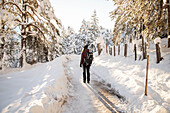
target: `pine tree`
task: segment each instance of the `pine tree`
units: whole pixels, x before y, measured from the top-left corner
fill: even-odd
[[[136,40],[143,39],[141,40],[142,44],[141,49],[143,52],[143,59],[147,58],[146,57],[146,55],[144,43],[147,42],[148,42],[148,44],[154,39],[158,37],[164,37],[168,34],[166,33],[167,29],[166,24],[165,25],[166,20],[162,14],[166,15],[165,14],[167,13],[162,12],[162,0],[150,0],[152,1],[144,0],[137,0],[139,1],[131,0],[113,0],[117,6],[116,10],[112,11],[111,14],[111,18],[114,19],[115,19],[115,24],[113,32],[113,36],[114,42],[116,42],[122,38],[120,37],[123,37],[125,41],[131,37],[131,36],[135,36],[134,38],[138,39]]]
[[[137,32],[135,33],[139,34],[143,33],[143,35],[145,35],[146,40],[149,41],[158,36],[161,36],[162,32],[165,27],[165,25],[163,21],[158,21],[159,19],[163,20],[164,19],[159,16],[162,12],[158,12],[160,11],[162,6],[160,0],[150,1],[144,0],[133,1],[135,0],[130,0],[128,1],[124,0],[118,1],[120,0],[114,0],[115,4],[117,7],[115,11],[111,12],[111,18],[116,20],[113,32],[114,32],[114,37],[117,37],[120,32],[123,32],[124,34],[133,33],[134,28]],[[142,26],[144,27],[141,27]],[[143,32],[140,32],[141,31]]]
[[[59,30],[61,26],[61,24],[60,20],[56,18],[56,17],[49,1],[47,0],[46,1],[40,0],[40,3],[36,0],[21,0],[17,1],[11,0],[7,1],[3,0],[2,4],[0,5],[2,10],[1,15],[5,14],[6,15],[4,19],[2,15],[1,18],[1,34],[6,34],[7,32],[14,31],[19,31],[18,33],[21,37],[21,48],[22,54],[21,59],[24,58],[24,60],[20,62],[22,65],[23,61],[29,63],[34,63],[40,61],[41,61],[45,58],[46,61],[51,60],[57,56],[59,54],[57,41],[60,34],[59,35]],[[9,16],[13,16],[13,18],[9,18]],[[4,30],[5,28],[5,32],[3,32]]]
[[[90,29],[89,28],[90,34],[90,40],[88,40],[89,46],[90,44],[89,48],[94,52],[96,52],[96,47],[97,47],[96,43],[94,43],[96,40],[98,36],[99,38],[99,28],[98,24],[99,22],[96,12],[96,10],[94,10],[94,12],[91,18],[92,19]]]
[[[71,29],[70,25],[67,30],[66,36],[64,38],[62,44],[63,47],[62,48],[63,53],[66,54],[75,54],[75,33],[73,29],[72,27]]]

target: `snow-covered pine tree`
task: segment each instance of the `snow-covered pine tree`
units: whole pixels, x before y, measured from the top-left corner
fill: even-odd
[[[162,23],[158,21],[160,6],[160,0],[150,1],[144,0],[133,1],[135,0],[130,0],[128,1],[124,0],[118,1],[120,0],[113,0],[117,6],[116,11],[115,9],[112,13],[111,11],[111,17],[112,19],[116,19],[116,23],[114,29],[116,36],[120,33],[118,32],[125,32],[126,34],[125,26],[128,26],[128,28],[131,32],[132,31],[135,29],[136,29],[138,34],[140,33],[140,29],[141,23],[143,26],[143,32],[142,32],[145,36],[147,40],[148,41],[155,37],[160,36],[159,32],[163,31],[161,29],[165,27],[166,26]],[[125,24],[127,25],[124,25]],[[161,27],[162,26],[164,27]],[[150,36],[151,35],[153,36]]]
[[[46,61],[48,61],[48,55],[48,51],[52,51],[58,47],[55,46],[57,46],[56,42],[53,40],[57,40],[57,39],[59,35],[59,31],[61,24],[60,20],[59,20],[55,17],[54,12],[50,5],[48,0],[44,1],[32,0],[21,0],[17,1],[9,0],[8,1],[4,0],[1,4],[2,13],[6,14],[6,15],[10,12],[13,17],[12,19],[6,18],[3,22],[1,18],[1,26],[3,26],[1,30],[5,29],[6,32],[12,29],[15,31],[18,31],[19,35],[23,38],[21,38],[21,42],[22,54],[25,57],[20,57],[25,59],[24,62],[29,62],[28,58],[29,59],[31,59],[28,54],[33,53],[30,57],[34,58],[39,60],[40,59],[45,56]],[[52,53],[54,58],[56,57],[57,51],[55,55]],[[49,45],[55,45],[50,48],[49,49]],[[40,3],[42,3],[46,4],[45,7]],[[37,7],[41,7],[41,11],[37,9],[39,8]],[[33,44],[35,46],[29,46],[29,44]],[[46,13],[40,13],[44,11]],[[11,25],[14,28],[10,28]],[[45,9],[47,7],[48,5],[48,9]],[[46,28],[47,26],[47,29],[43,29]],[[6,16],[4,16],[4,17],[8,17]],[[48,35],[51,34],[53,35]],[[21,63],[23,62],[22,60]]]
[[[141,37],[136,37],[136,39],[144,38],[145,39],[143,40],[148,42],[148,44],[155,38],[159,36],[160,37],[165,37],[166,32],[167,28],[166,30],[165,18],[159,16],[160,14],[161,7],[160,3],[161,4],[160,0],[150,0],[152,1],[144,0],[137,0],[139,1],[131,0],[113,0],[115,4],[118,7],[113,11],[111,13],[111,18],[114,19],[115,19],[115,24],[113,32],[113,37],[118,39],[125,35],[121,35],[123,34],[127,34],[128,39],[129,37],[132,33],[135,33],[135,36],[139,36]]]
[[[83,49],[84,44],[83,35],[77,34],[75,36],[75,53],[79,55],[80,55]]]
[[[38,11],[41,16],[43,16],[46,21],[45,24],[45,28],[42,28],[47,30],[44,30],[45,34],[47,34],[49,39],[50,44],[48,48],[49,53],[48,57],[49,55],[49,60],[51,60],[60,55],[61,53],[60,49],[60,45],[58,41],[60,40],[59,34],[60,36],[60,31],[58,30],[61,30],[62,24],[61,26],[61,21],[55,16],[54,11],[49,0],[43,1],[45,0],[40,0],[40,4],[37,11]],[[42,27],[44,27],[43,25]]]
[[[100,32],[99,37],[103,38],[105,42],[105,44],[109,45],[113,45],[113,41],[111,40],[113,40],[112,31],[108,29],[104,28],[101,26],[100,26],[99,30]]]
[[[81,27],[80,28],[79,33],[76,38],[76,42],[79,43],[77,49],[79,48],[78,53],[79,55],[81,52],[81,51],[86,44],[87,44],[91,45],[89,47],[90,51],[95,52],[96,52],[96,48],[97,46],[96,41],[98,37],[100,37],[104,39],[105,43],[112,45],[113,45],[112,40],[112,35],[111,31],[108,31],[110,30],[103,28],[101,25],[100,28],[98,24],[99,22],[95,9],[94,12],[94,13],[91,18],[92,20],[91,22],[83,20],[82,23]],[[81,47],[80,45],[81,43]]]
[[[81,45],[82,50],[83,48],[83,46],[86,46],[84,45],[88,43],[86,42],[90,40],[90,22],[84,20],[83,19],[82,24],[79,31],[79,38]]]
[[[62,50],[63,54],[75,54],[75,31],[73,30],[74,29],[69,26],[67,30],[66,36],[63,38],[62,46]]]
[[[21,17],[17,16],[17,11],[13,8],[10,9],[10,7],[5,6],[6,1],[4,0],[2,0],[0,3],[0,69],[7,67],[17,67],[13,65],[17,64],[17,61],[18,59],[15,54],[19,52],[17,51],[21,49],[18,46],[19,42],[17,42],[17,38],[20,37],[17,31],[13,30],[16,29],[17,29],[16,26],[18,24],[16,20],[20,18]],[[13,11],[16,11],[16,13],[13,13]]]
[[[91,25],[89,30],[90,34],[90,37],[88,41],[89,45],[90,45],[89,48],[90,49],[94,52],[96,52],[96,47],[97,47],[96,43],[95,43],[97,38],[99,37],[99,32],[100,34],[99,30],[99,26],[98,25],[99,21],[96,13],[96,10],[94,10],[94,12],[92,16],[91,17],[91,21],[90,25]]]

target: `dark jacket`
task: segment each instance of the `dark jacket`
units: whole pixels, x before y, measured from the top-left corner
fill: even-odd
[[[89,51],[89,49],[83,49],[81,56],[81,59],[80,64],[84,64],[85,62],[86,56],[87,58],[87,54]]]

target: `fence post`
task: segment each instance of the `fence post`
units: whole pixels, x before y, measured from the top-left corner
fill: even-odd
[[[109,45],[109,53],[111,56],[111,49]]]
[[[125,44],[124,52],[124,56],[127,57],[127,44]]]
[[[145,96],[147,96],[147,91],[148,79],[148,75],[149,63],[149,55],[147,55],[147,63],[146,72],[146,76],[145,89]]]
[[[107,43],[106,46],[106,53],[108,53],[107,47]]]
[[[111,56],[110,47],[110,45],[109,48],[109,50],[108,51]]]
[[[157,63],[159,63],[161,59],[161,56],[159,44],[157,42],[156,47],[156,53],[157,59]]]
[[[97,45],[98,51],[98,55],[100,55],[102,51],[101,45],[98,43]]]
[[[137,55],[136,44],[134,44],[134,48],[135,54],[135,62],[137,59]]]

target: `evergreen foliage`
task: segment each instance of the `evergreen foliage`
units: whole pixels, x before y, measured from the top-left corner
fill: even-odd
[[[138,39],[142,38],[140,37],[137,36],[143,35],[145,39],[149,42],[155,38],[159,36],[160,37],[166,37],[167,35],[167,24],[166,20],[167,18],[165,17],[166,13],[165,11],[162,11],[163,0],[136,0],[138,1],[132,0],[113,0],[116,6],[116,8],[114,11],[110,12],[111,16],[111,18],[115,20],[115,24],[113,32],[114,38],[114,43],[120,43],[122,36],[127,35],[128,37],[133,36]]]
[[[11,67],[9,64],[11,63],[10,59],[8,63],[4,61],[9,57],[15,61],[12,62],[18,62],[18,66],[13,67],[17,67],[25,65],[24,63],[35,64],[33,63],[42,62],[46,62],[52,60],[56,57],[60,55],[61,53],[59,49],[59,41],[58,43],[60,32],[61,24],[60,20],[55,17],[54,11],[50,4],[49,0],[17,0],[2,0],[0,4],[0,49],[2,50],[0,54],[0,59],[2,66],[0,66],[1,67],[6,65],[7,67]],[[9,46],[14,46],[15,44],[17,48],[18,47],[14,53],[17,58],[12,58],[15,55],[10,55],[7,53],[13,49],[8,47]],[[15,39],[18,39],[17,43],[13,43],[17,40]],[[10,43],[7,42],[12,42]],[[7,46],[4,45],[9,45]]]

